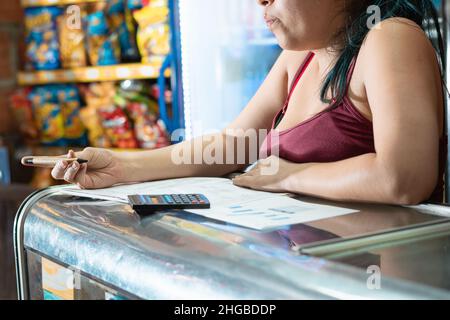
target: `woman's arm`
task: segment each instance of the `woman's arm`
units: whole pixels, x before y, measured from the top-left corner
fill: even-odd
[[[273,117],[283,104],[287,94],[288,62],[292,60],[301,58],[298,53],[283,52],[268,75],[261,87],[236,120],[223,132],[211,135],[207,135],[164,148],[156,150],[137,152],[115,152],[103,149],[89,148],[75,155],[89,161],[87,166],[75,163],[70,168],[65,160],[58,163],[51,173],[54,178],[77,184],[84,188],[96,188],[107,187],[117,183],[146,181],[193,176],[221,176],[239,170],[249,163],[251,158],[256,160],[260,141],[248,141],[253,132],[258,138],[258,130],[270,128]],[[73,157],[74,153],[70,152],[68,157]],[[249,148],[254,144],[257,148]]]
[[[287,70],[290,59],[300,60],[299,53],[285,51],[280,56],[265,80],[259,89],[239,116],[224,130],[220,133],[198,137],[190,141],[185,141],[180,144],[157,150],[138,153],[130,153],[124,156],[130,165],[130,174],[128,178],[132,181],[144,181],[193,176],[222,176],[242,169],[252,162],[257,160],[260,142],[259,130],[267,130],[271,127],[273,118],[282,106],[287,94],[288,74]],[[186,163],[180,164],[180,153],[185,156]],[[212,163],[207,158],[217,158],[218,163]]]
[[[235,179],[235,184],[252,188],[278,191],[284,191],[321,197],[334,200],[372,202],[399,204],[415,204],[425,200],[430,196],[436,186],[438,175],[438,163],[439,138],[442,127],[439,121],[439,113],[443,107],[440,75],[435,54],[427,38],[417,26],[411,26],[411,22],[389,20],[382,23],[380,28],[371,31],[360,53],[360,62],[363,67],[364,83],[372,113],[376,154],[368,154],[333,163],[294,164],[281,160],[278,174],[270,176],[258,175],[259,167],[254,171]]]

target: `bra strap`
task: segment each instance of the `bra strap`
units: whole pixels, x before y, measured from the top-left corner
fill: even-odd
[[[308,67],[312,60],[315,55],[313,52],[309,52],[306,58],[299,68],[295,76],[290,88],[287,99],[286,100],[282,110],[283,114],[285,113],[288,107],[290,99],[297,85]]]

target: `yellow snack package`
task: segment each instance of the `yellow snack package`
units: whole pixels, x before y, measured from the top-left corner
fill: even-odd
[[[43,86],[41,87],[34,87],[29,96],[29,98],[33,106],[33,111],[35,120],[40,133],[40,140],[43,145],[52,146],[61,146],[65,144],[64,137],[65,132],[64,129],[64,118],[63,118],[60,106],[53,98],[54,86]]]
[[[152,56],[163,56],[169,54],[170,48],[168,18],[169,10],[166,5],[157,6],[155,5],[150,5],[134,12],[134,17],[138,24],[139,25],[137,33],[137,44],[142,57],[142,62],[146,63],[150,62]]]

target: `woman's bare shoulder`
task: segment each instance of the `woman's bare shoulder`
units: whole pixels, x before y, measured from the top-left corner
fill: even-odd
[[[431,42],[421,27],[413,21],[405,18],[396,17],[387,19],[374,26],[369,32],[365,39],[361,48],[360,56],[364,56],[373,61],[377,55],[383,52],[385,53],[389,52],[394,56],[398,53],[408,53],[422,54],[430,58],[435,57],[435,51]]]

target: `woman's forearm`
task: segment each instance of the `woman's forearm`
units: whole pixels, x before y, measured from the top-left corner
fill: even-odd
[[[367,154],[337,162],[327,163],[301,164],[298,170],[292,169],[288,171],[294,172],[285,179],[285,187],[290,192],[314,196],[331,200],[344,201],[352,201],[378,203],[403,204],[414,204],[425,200],[432,190],[423,186],[433,185],[433,182],[425,181],[418,181],[414,174],[400,176],[396,174],[394,169],[390,169],[378,159],[376,154]],[[429,181],[435,181],[432,174]]]
[[[242,169],[247,165],[248,161],[238,161],[235,155],[230,154],[228,146],[235,142],[235,138],[226,136],[220,133],[200,137],[164,148],[148,151],[121,153],[115,153],[126,166],[129,174],[126,178],[127,182],[137,182],[176,178],[198,176],[223,176]]]

